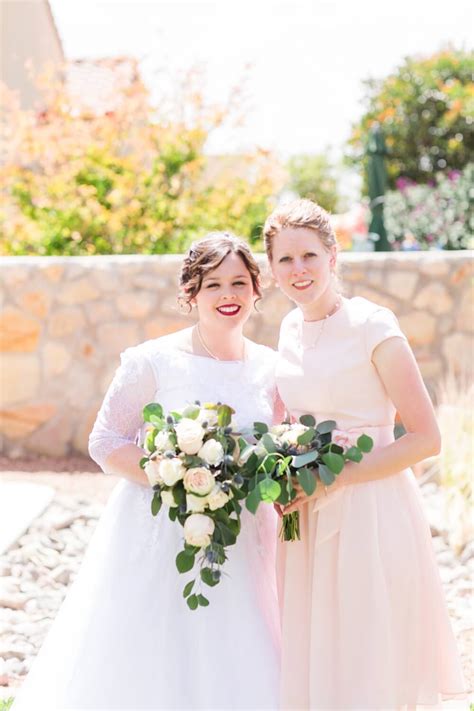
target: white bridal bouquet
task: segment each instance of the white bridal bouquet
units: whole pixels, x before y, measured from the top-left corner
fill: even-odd
[[[150,403],[144,408],[145,434],[143,446],[147,454],[140,462],[154,491],[151,506],[152,514],[156,516],[164,503],[169,509],[169,518],[183,526],[184,548],[176,557],[176,567],[181,574],[190,571],[198,564],[199,574],[185,585],[183,594],[190,609],[208,605],[210,601],[201,593],[202,585],[216,586],[221,578],[221,567],[227,558],[226,547],[235,544],[240,531],[241,500],[246,496],[245,481],[239,472],[240,447],[244,441],[237,433],[232,423],[233,409],[224,404],[202,403],[198,402],[183,409],[165,414],[160,403]]]

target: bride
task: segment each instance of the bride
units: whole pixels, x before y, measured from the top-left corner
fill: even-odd
[[[176,570],[175,558],[182,545],[181,527],[169,520],[165,506],[155,519],[150,512],[152,491],[139,462],[144,452],[134,443],[141,424],[141,411],[148,402],[159,401],[167,411],[197,400],[225,402],[234,408],[237,427],[247,427],[257,420],[271,423],[275,411],[274,351],[245,339],[242,330],[260,293],[259,270],[247,245],[229,233],[213,233],[192,246],[184,259],[180,279],[182,300],[198,311],[196,326],[127,349],[103,402],[90,437],[90,455],[105,471],[121,477],[101,518],[78,575],[17,698],[11,711],[52,711],[60,709],[270,709],[278,708],[279,668],[279,629],[275,577],[276,515],[271,507],[260,507],[256,517],[243,510],[241,533],[235,546],[231,547],[220,585],[205,591],[211,605],[190,612],[182,595],[183,579]]]

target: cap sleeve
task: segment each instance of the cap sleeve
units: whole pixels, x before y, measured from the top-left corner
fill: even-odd
[[[378,345],[384,341],[394,337],[399,337],[406,341],[407,339],[400,327],[397,319],[393,312],[387,308],[379,308],[369,316],[366,323],[366,345],[368,356],[372,357],[373,352]]]
[[[113,451],[127,444],[134,443],[143,423],[142,412],[144,406],[153,401],[158,386],[154,371],[148,357],[139,346],[128,349],[121,354],[121,362],[106,393],[89,438],[89,453],[92,459],[97,462],[102,469],[106,472],[106,460]]]

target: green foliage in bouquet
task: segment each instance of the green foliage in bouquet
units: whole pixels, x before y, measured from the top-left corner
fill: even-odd
[[[345,449],[332,441],[332,433],[336,426],[336,422],[331,420],[323,421],[318,424],[312,415],[302,415],[298,424],[284,423],[278,426],[270,428],[264,423],[254,423],[254,435],[258,445],[249,445],[241,454],[241,459],[246,460],[244,475],[249,480],[248,487],[249,492],[246,502],[247,509],[255,514],[260,503],[275,503],[284,506],[296,498],[296,482],[309,497],[313,494],[319,481],[325,486],[330,486],[342,471],[347,461],[360,462],[364,453],[372,451],[373,442],[371,438],[363,434],[358,438],[356,445]],[[296,512],[283,517],[282,537],[285,541],[299,539],[299,514]]]
[[[139,463],[145,471],[153,488],[151,511],[155,517],[166,504],[169,518],[183,527],[184,546],[175,559],[178,573],[197,572],[196,576],[185,585],[183,593],[191,610],[207,606],[210,600],[203,594],[203,585],[213,587],[221,581],[222,568],[227,558],[227,547],[235,545],[241,528],[241,502],[246,496],[245,479],[240,475],[239,454],[239,438],[232,425],[233,410],[228,405],[197,402],[180,411],[173,411],[166,416],[160,403],[151,403],[144,408],[143,417],[147,427],[143,445],[148,454]]]

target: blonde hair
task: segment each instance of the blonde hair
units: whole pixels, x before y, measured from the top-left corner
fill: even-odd
[[[269,216],[265,222],[263,231],[265,248],[269,261],[272,262],[273,252],[273,242],[276,235],[285,228],[305,228],[314,230],[325,248],[329,251],[333,246],[338,247],[337,239],[330,221],[329,213],[317,204],[308,199],[298,199],[277,207]]]

